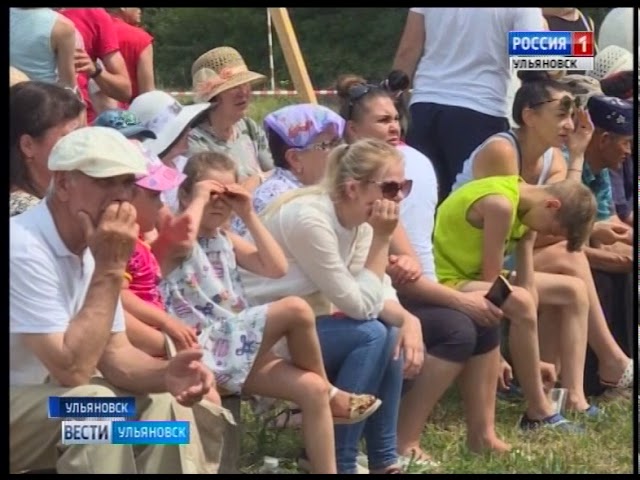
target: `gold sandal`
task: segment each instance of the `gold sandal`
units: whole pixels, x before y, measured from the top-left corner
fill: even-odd
[[[366,394],[355,394],[351,393],[349,396],[349,417],[333,417],[334,425],[349,425],[361,422],[365,420],[378,410],[382,403],[381,400],[372,395]],[[330,393],[330,399],[333,399],[338,392],[337,387],[332,387]]]

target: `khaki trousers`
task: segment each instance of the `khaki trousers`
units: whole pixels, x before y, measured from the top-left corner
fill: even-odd
[[[52,383],[30,386],[10,387],[10,472],[15,473],[26,470],[55,468],[59,474],[75,473],[122,474],[145,474],[150,473],[179,474],[183,473],[214,474],[218,472],[223,448],[223,436],[228,423],[235,424],[232,416],[228,411],[204,400],[192,408],[181,407],[168,393],[136,396],[137,420],[155,420],[159,421],[178,420],[191,422],[191,437],[189,445],[61,445],[61,421],[47,418],[49,396],[104,397],[133,395],[109,385],[104,378],[94,377],[88,385],[71,388],[60,387]]]

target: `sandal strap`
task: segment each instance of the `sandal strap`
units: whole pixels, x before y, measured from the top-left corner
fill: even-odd
[[[633,386],[634,366],[633,359],[627,365],[627,366],[619,379],[616,383],[613,383],[601,380],[601,384],[608,387],[619,388],[628,388]]]
[[[337,394],[339,391],[337,387],[333,386],[332,385],[329,391],[329,398],[330,400],[334,398]]]
[[[376,399],[373,395],[367,394],[351,394],[349,401],[349,414],[352,419],[355,416],[360,415],[363,413],[375,403]]]

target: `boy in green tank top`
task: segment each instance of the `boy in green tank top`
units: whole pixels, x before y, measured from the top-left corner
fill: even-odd
[[[528,185],[517,176],[496,176],[475,180],[449,196],[439,207],[434,230],[434,252],[437,276],[440,283],[456,287],[471,280],[483,280],[492,282],[501,271],[504,256],[513,252],[518,241],[529,228],[543,234],[551,234],[568,238],[567,249],[578,251],[588,237],[593,221],[591,211],[595,201],[592,194],[579,183],[566,181],[546,186]],[[489,254],[492,258],[485,258]]]
[[[533,248],[537,233],[567,238],[567,250],[578,251],[588,238],[595,218],[596,204],[593,194],[579,182],[567,180],[550,185],[529,185],[517,176],[495,176],[471,181],[449,195],[438,208],[433,239],[436,272],[439,282],[462,291],[487,291],[501,273],[505,256],[515,252],[516,266],[512,292],[501,307],[505,317],[510,321],[509,344],[514,367],[527,402],[527,409],[520,422],[521,428],[526,429],[548,426],[574,432],[582,430],[559,414],[554,414],[552,406],[545,393],[539,368],[540,360],[537,327],[538,293],[534,285]],[[483,398],[486,416],[495,412],[495,388],[492,398]],[[495,372],[487,372],[487,381],[496,382],[499,365],[499,347],[495,351]]]

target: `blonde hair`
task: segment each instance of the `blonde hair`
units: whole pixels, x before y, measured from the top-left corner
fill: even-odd
[[[341,145],[333,149],[329,155],[327,166],[324,177],[318,185],[299,188],[283,194],[269,205],[264,211],[262,216],[266,219],[271,216],[283,206],[293,200],[302,196],[317,194],[328,194],[335,203],[344,200],[344,187],[347,181],[351,179],[360,182],[371,180],[381,171],[385,170],[391,165],[403,161],[402,155],[397,148],[381,140],[366,138],[351,144]]]
[[[544,186],[545,190],[551,195],[560,200],[561,206],[558,212],[557,217],[560,224],[567,229],[567,250],[571,252],[579,251],[583,245],[587,242],[593,228],[597,210],[597,203],[594,195],[589,188],[585,186],[582,182],[570,179],[567,179],[556,183]]]

